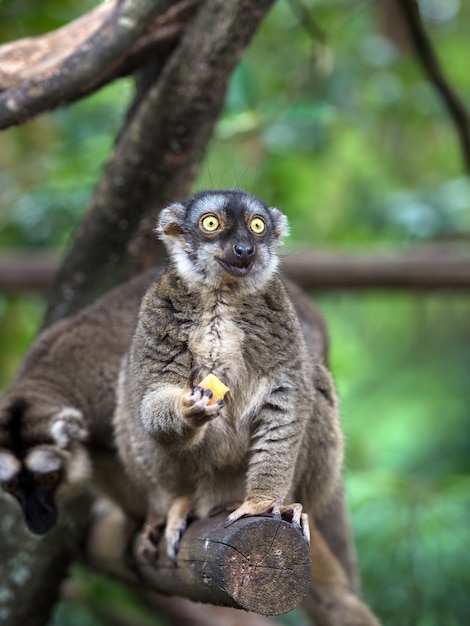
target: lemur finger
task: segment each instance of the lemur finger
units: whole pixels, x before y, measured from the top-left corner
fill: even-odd
[[[200,387],[195,387],[186,393],[184,393],[182,399],[184,407],[193,407],[196,403],[200,402],[203,396],[203,389]]]
[[[191,368],[187,383],[187,386],[191,389],[193,389],[195,380],[197,378],[201,368],[197,365],[196,365]]]

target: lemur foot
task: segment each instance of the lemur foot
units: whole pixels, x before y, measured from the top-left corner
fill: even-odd
[[[163,529],[165,525],[165,521],[164,517],[156,515],[149,515],[145,522],[139,537],[138,550],[138,554],[149,562],[153,564],[156,562],[158,555],[158,544],[161,537]]]
[[[189,420],[197,426],[201,426],[218,416],[221,409],[224,405],[224,400],[219,400],[213,404],[209,404],[212,398],[213,394],[210,389],[205,390],[198,386],[194,386],[194,381],[200,369],[197,365],[191,369],[187,385],[182,394],[181,400],[183,417]]]
[[[224,526],[226,527],[242,517],[251,516],[267,516],[285,520],[290,523],[301,532],[308,543],[310,543],[310,533],[307,514],[303,513],[303,509],[301,503],[295,503],[283,506],[281,498],[274,500],[270,500],[248,499],[227,517]]]

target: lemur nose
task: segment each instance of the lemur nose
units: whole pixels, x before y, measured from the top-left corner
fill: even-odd
[[[254,254],[255,250],[254,245],[247,243],[239,243],[235,244],[233,248],[236,255],[242,260],[246,260],[251,258]]]

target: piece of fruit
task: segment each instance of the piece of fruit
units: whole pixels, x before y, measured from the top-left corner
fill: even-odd
[[[229,388],[213,374],[209,373],[198,385],[205,390],[210,389],[213,394],[208,404],[210,405],[214,404],[218,401],[223,399],[225,395],[229,390]]]

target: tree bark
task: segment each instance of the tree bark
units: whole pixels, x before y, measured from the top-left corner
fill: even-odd
[[[74,52],[64,59],[59,69],[47,70],[42,74],[25,80],[17,86],[0,95],[0,129],[23,123],[35,115],[55,107],[60,103],[67,102],[74,95],[84,95],[104,82],[102,76],[108,74],[118,67],[129,50],[155,15],[160,14],[167,8],[171,0],[124,0],[115,5],[114,9],[106,18],[98,30],[92,33],[89,38],[82,42]]]
[[[104,24],[116,10],[117,0],[110,0],[63,27],[41,36],[25,38],[0,46],[0,92],[10,91],[5,96],[14,98],[15,94],[24,90],[24,81],[35,81],[39,84],[52,75],[64,75],[66,65],[91,36],[102,28]],[[76,91],[69,90],[66,97],[63,92],[57,94],[55,102],[49,94],[49,109],[54,108],[73,101],[111,81],[118,76],[124,76],[143,64],[151,57],[166,58],[202,0],[178,0],[163,12],[147,22],[143,31],[127,50],[123,50],[120,58],[115,59],[115,65],[103,67],[101,73],[96,72],[97,79],[87,86],[78,82]],[[91,55],[96,54],[92,48]]]

